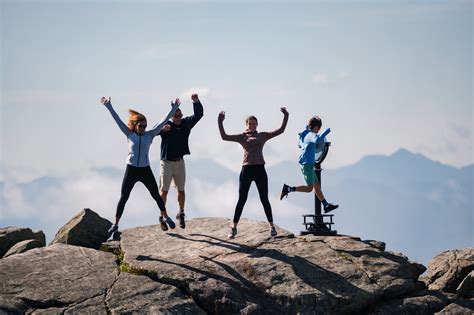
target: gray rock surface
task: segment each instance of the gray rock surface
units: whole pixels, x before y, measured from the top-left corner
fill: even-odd
[[[474,271],[471,271],[468,276],[466,276],[458,287],[456,292],[460,295],[465,297],[474,298]]]
[[[216,218],[200,218],[189,221],[185,230],[177,229],[165,233],[157,226],[140,227],[122,231],[121,248],[125,252],[124,261],[131,267],[146,271],[157,280],[177,286],[192,296],[196,303],[209,313],[349,313],[362,311],[370,305],[384,298],[402,297],[416,289],[411,263],[405,258],[380,250],[353,237],[319,237],[315,236],[295,237],[287,231],[277,228],[279,236],[275,238],[270,237],[267,223],[243,219],[239,224],[237,237],[231,241],[227,239],[231,220]]]
[[[380,241],[374,240],[363,240],[363,242],[376,248],[380,250],[381,251],[385,251],[386,245],[385,243]]]
[[[365,241],[349,236],[308,236],[296,237],[291,233],[277,227],[279,235],[274,238],[270,237],[268,223],[241,219],[236,239],[226,239],[231,221],[223,218],[200,218],[187,221],[187,228],[163,232],[158,225],[134,228],[123,231],[120,241],[103,242],[100,251],[89,248],[59,244],[30,250],[19,255],[11,255],[0,260],[0,314],[24,313],[39,314],[75,314],[79,313],[102,314],[138,313],[165,314],[354,314],[362,313],[379,314],[431,314],[438,312],[445,314],[472,314],[472,301],[450,292],[425,290],[425,283],[417,279],[425,267],[398,253],[385,252],[381,242]],[[471,267],[472,252],[463,250],[442,253],[426,277],[426,283],[433,284],[443,278],[445,289],[455,285],[459,292],[469,292],[473,275],[461,277],[465,270]],[[74,225],[90,222],[80,218],[95,214],[84,212]]]
[[[41,231],[33,231],[29,228],[11,227],[6,227],[4,228],[0,228],[0,258],[4,256],[8,251],[12,247],[17,243],[26,240],[35,239],[45,246],[46,242],[45,241],[45,234]]]
[[[15,309],[10,309],[9,303],[0,303],[0,310],[13,311],[57,308],[65,310],[71,306],[82,303],[96,297],[104,296],[117,278],[118,272],[114,255],[86,248],[59,244],[31,250],[21,255],[14,255],[0,260],[0,295],[3,301],[15,301]],[[96,307],[101,306],[97,303]]]
[[[150,278],[126,273],[120,273],[116,263],[116,255],[88,248],[59,244],[47,247],[30,250],[21,255],[14,255],[0,260],[0,314],[24,313],[43,314],[76,314],[80,313],[101,314],[132,312],[142,312],[170,314],[203,314],[198,306],[177,288],[173,286],[154,282]]]
[[[89,209],[83,209],[65,225],[59,230],[50,245],[59,243],[79,246],[97,249],[99,249],[100,245],[109,238],[108,230],[112,224],[110,221],[101,217],[96,213]]]
[[[464,248],[466,249],[445,251],[434,257],[429,263],[427,272],[422,278],[422,279],[430,290],[443,290],[443,291],[455,293],[458,287],[463,280],[470,272],[474,270],[474,248]]]
[[[5,257],[25,252],[32,249],[37,248],[44,247],[45,245],[46,244],[35,239],[31,239],[33,240],[27,240],[16,243],[13,247],[12,246],[4,256]]]
[[[381,314],[379,315],[414,314],[420,315],[427,314],[425,315],[433,314],[441,310],[448,305],[455,295],[438,291],[432,291],[424,290],[426,291],[419,292],[414,296],[412,296],[380,303],[371,307],[367,314],[372,315]]]
[[[166,314],[205,314],[205,312],[197,306],[191,298],[185,296],[177,287],[156,282],[145,276],[139,276],[126,273],[121,273],[117,281],[112,288],[106,300],[109,310],[113,313],[125,313]]]
[[[457,315],[461,315],[474,314],[474,299],[468,299],[466,300],[460,299],[454,301],[442,310],[436,314]]]

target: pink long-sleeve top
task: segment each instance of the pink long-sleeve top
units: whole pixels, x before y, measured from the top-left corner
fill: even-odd
[[[242,165],[261,165],[266,163],[263,156],[263,147],[266,141],[283,133],[286,127],[288,120],[289,115],[285,114],[281,127],[273,131],[269,132],[263,132],[253,131],[255,132],[246,131],[240,134],[232,135],[227,135],[224,129],[223,121],[218,120],[219,129],[221,136],[224,141],[228,141],[237,142],[242,146],[244,150],[243,161]]]

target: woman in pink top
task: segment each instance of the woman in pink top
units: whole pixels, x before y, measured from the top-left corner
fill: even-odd
[[[264,166],[265,162],[263,156],[263,147],[266,141],[283,133],[287,125],[289,114],[284,106],[280,110],[284,115],[284,119],[280,128],[271,132],[257,132],[258,121],[255,116],[249,116],[246,120],[246,129],[243,133],[234,135],[227,135],[223,126],[223,122],[225,118],[225,112],[220,112],[218,119],[219,130],[223,140],[237,142],[242,145],[244,150],[243,163],[239,179],[239,198],[235,210],[233,222],[233,226],[228,237],[233,239],[237,233],[237,225],[241,215],[248,196],[248,192],[252,181],[255,181],[264,210],[271,229],[270,233],[272,237],[277,235],[273,222],[272,212],[270,203],[268,199],[268,178]]]

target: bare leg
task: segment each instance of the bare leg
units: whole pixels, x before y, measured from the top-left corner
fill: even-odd
[[[323,194],[321,190],[321,186],[319,182],[316,182],[314,185],[314,191],[319,200],[322,201],[325,199]]]
[[[180,210],[184,210],[185,200],[185,191],[178,191],[178,195],[177,197],[178,203]]]
[[[304,192],[308,193],[312,191],[313,191],[313,187],[310,185],[306,186],[297,186],[295,187],[295,191],[300,192]]]
[[[161,191],[160,194],[161,198],[162,198],[165,205],[166,205],[167,199],[168,191]]]

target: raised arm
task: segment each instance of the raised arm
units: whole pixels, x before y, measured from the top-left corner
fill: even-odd
[[[114,119],[116,123],[122,132],[127,136],[131,133],[130,129],[127,126],[120,118],[112,106],[111,102],[111,98],[107,99],[106,97],[102,97],[100,101],[109,111]]]
[[[282,125],[276,130],[269,132],[263,133],[267,135],[267,139],[270,139],[279,135],[283,133],[286,127],[288,122],[289,114],[285,107],[283,107],[279,109],[284,115],[283,122],[282,120]]]
[[[328,128],[324,130],[324,132],[319,135],[315,136],[312,142],[317,143],[315,144],[323,142],[325,137],[332,131],[330,130],[332,129]]]
[[[191,99],[192,97],[193,105],[193,111],[194,111],[193,115],[185,118],[185,119],[189,121],[189,128],[193,128],[196,124],[203,116],[203,107],[198,97],[198,94],[192,94]]]
[[[158,123],[150,130],[150,132],[153,136],[157,136],[159,134],[163,127],[168,121],[176,111],[179,107],[181,103],[179,99],[180,98],[176,98],[175,103],[171,102],[171,108],[167,115]]]
[[[218,119],[219,133],[220,131],[221,138],[225,141],[239,142],[239,143],[243,140],[243,136],[241,135],[227,135],[224,129],[223,122],[225,118],[225,112],[223,111],[222,110],[219,114]]]

